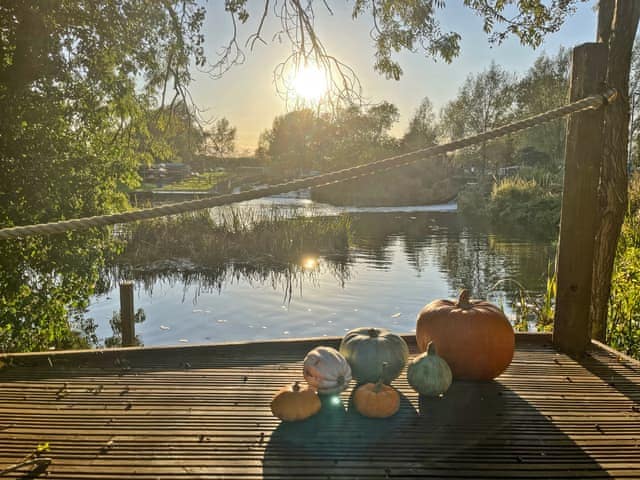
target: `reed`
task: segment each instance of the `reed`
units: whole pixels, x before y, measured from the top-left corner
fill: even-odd
[[[125,230],[126,244],[118,263],[145,264],[169,258],[186,260],[209,267],[221,265],[231,262],[254,263],[299,263],[302,258],[347,251],[350,244],[350,219],[344,216],[332,217],[310,216],[292,217],[290,212],[278,210],[239,210],[231,208],[213,213],[204,211],[133,224]]]

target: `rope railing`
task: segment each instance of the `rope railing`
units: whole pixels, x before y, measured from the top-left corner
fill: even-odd
[[[237,193],[226,194],[119,213],[102,215],[41,224],[11,227],[0,229],[0,240],[20,238],[36,235],[48,235],[155,218],[241,202],[312,187],[324,186],[381,172],[418,161],[489,141],[534,127],[571,114],[590,109],[597,109],[616,100],[618,96],[613,88],[602,93],[592,95],[566,105],[485,132],[448,143],[425,148],[399,155],[307,178],[302,178]]]

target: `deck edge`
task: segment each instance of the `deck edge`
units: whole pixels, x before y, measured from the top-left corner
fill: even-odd
[[[230,348],[248,346],[261,347],[281,344],[296,345],[307,343],[337,343],[343,338],[335,335],[334,337],[309,337],[290,339],[282,339],[251,341],[231,342],[202,343],[189,345],[176,345],[129,347],[105,348],[73,350],[57,350],[34,352],[6,353],[0,353],[0,361],[7,361],[11,359],[22,360],[65,357],[70,358],[77,356],[95,356],[127,354],[147,352],[171,351],[177,353],[188,353],[200,350],[221,347]],[[543,332],[516,332],[516,341],[528,343],[544,343],[551,342],[551,334]],[[411,333],[399,334],[410,344],[415,344],[415,334]]]
[[[640,368],[640,361],[607,345],[597,340],[593,339],[591,341],[592,346],[594,346],[598,349],[602,350],[609,354],[616,356],[618,359],[623,360],[635,366]]]

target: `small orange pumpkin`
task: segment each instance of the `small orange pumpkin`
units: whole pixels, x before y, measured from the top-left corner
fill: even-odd
[[[387,366],[386,361],[383,365],[381,378],[375,383],[367,383],[357,388],[354,394],[354,404],[359,413],[365,416],[375,418],[384,418],[392,416],[398,411],[400,404],[400,396],[396,389],[383,383],[384,372]]]
[[[510,364],[514,354],[515,338],[513,328],[504,314],[497,306],[485,301],[471,300],[469,290],[462,290],[457,301],[453,300],[436,300],[425,306],[418,315],[416,330],[416,339],[419,350],[424,352],[428,344],[433,341],[440,356],[447,362],[451,369],[454,378],[472,380],[490,380],[501,374]]]
[[[312,416],[319,412],[321,408],[321,402],[316,392],[308,387],[302,388],[298,382],[284,387],[275,395],[271,403],[271,410],[273,415],[284,421],[296,421],[303,420]]]

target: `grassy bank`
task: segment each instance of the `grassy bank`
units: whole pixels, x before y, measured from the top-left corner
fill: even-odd
[[[473,185],[466,185],[458,196],[458,207],[460,212],[467,217],[479,217],[487,219],[497,225],[503,225],[524,228],[540,233],[545,232],[552,236],[557,234],[560,217],[561,193],[559,185],[559,180],[551,176],[545,176],[533,174],[526,174],[501,179],[495,182],[490,179]]]
[[[140,190],[151,191],[151,190],[164,191],[208,191],[217,185],[221,180],[227,176],[227,173],[223,172],[206,172],[208,173],[203,173],[198,176],[189,177],[179,181],[159,187],[155,184],[151,183],[147,183],[143,184]]]
[[[288,218],[286,214],[275,210],[264,213],[226,209],[215,219],[206,211],[132,224],[125,233],[127,238],[126,246],[118,261],[120,265],[142,266],[171,259],[186,261],[212,271],[223,270],[230,266],[259,269],[261,265],[272,267],[307,269],[311,264],[306,262],[321,255],[347,255],[350,243],[350,220],[346,217],[302,217]]]
[[[428,205],[448,202],[456,197],[462,185],[455,175],[455,170],[445,160],[428,160],[374,175],[370,175],[344,182],[312,189],[311,198],[316,201],[336,205],[359,206],[387,206]]]

